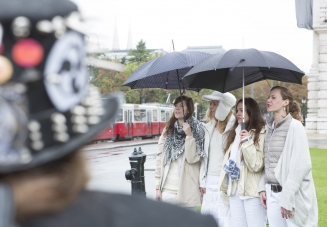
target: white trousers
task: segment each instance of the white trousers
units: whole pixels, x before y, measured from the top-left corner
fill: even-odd
[[[218,190],[219,176],[209,175],[207,175],[206,184],[206,192],[203,197],[203,199],[201,211],[202,214],[208,214],[212,215],[215,219],[219,227],[231,227],[230,218],[230,211],[229,207],[224,204],[222,199]]]
[[[259,198],[240,199],[239,195],[237,194],[229,197],[230,202],[231,222],[233,227],[266,227],[266,211],[262,205]]]
[[[279,199],[281,194],[281,192],[274,193],[276,192],[271,191],[271,184],[266,184],[265,186],[266,190],[266,194],[267,202],[266,200],[267,209],[267,213],[269,225],[269,227],[297,227],[295,224],[288,219],[282,218],[281,212],[281,208],[278,203],[279,203]]]

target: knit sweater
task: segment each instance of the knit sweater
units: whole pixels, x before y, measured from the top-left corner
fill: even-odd
[[[274,170],[282,153],[284,146],[286,138],[287,133],[291,122],[292,121],[292,117],[289,113],[287,116],[274,127],[273,125],[274,119],[272,118],[268,120],[267,121],[267,132],[266,136],[264,149],[265,159],[265,182],[267,183],[274,184],[278,184],[278,182],[275,176],[275,174]]]
[[[279,205],[288,210],[292,210],[294,215],[289,219],[298,226],[313,227],[318,226],[318,211],[316,194],[312,174],[312,167],[309,148],[305,130],[301,122],[292,118],[290,126],[287,135],[284,148],[275,169],[275,174],[276,178],[283,188],[279,200]]]

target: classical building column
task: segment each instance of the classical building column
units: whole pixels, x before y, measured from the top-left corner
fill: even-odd
[[[308,82],[307,86],[308,90],[308,95],[307,99],[308,99],[307,105],[308,109],[307,112],[306,125],[306,129],[307,133],[311,133],[313,134],[317,133],[317,129],[318,107],[318,81],[319,71],[318,67],[319,59],[319,36],[314,30],[313,32],[313,60],[312,65],[310,69],[310,72],[306,74],[308,78]]]
[[[308,100],[309,98],[308,106],[309,110],[308,117],[309,124],[306,128],[308,133],[327,134],[327,0],[313,0],[312,10],[313,14],[313,27],[314,31],[313,48],[313,64],[309,74],[308,75]],[[316,63],[318,57],[318,64]],[[318,65],[317,69],[316,65]]]
[[[318,110],[317,129],[317,133],[320,134],[327,134],[327,28],[319,30],[318,29],[319,39],[319,62],[318,69],[319,67],[318,86]]]

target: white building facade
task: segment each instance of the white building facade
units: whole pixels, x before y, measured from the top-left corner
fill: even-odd
[[[316,134],[327,134],[327,0],[313,0],[313,60],[311,68],[309,73],[307,73],[308,79],[308,102],[307,104],[308,110],[306,122],[306,127],[307,133]]]

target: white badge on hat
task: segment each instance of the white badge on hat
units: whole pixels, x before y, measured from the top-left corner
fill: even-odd
[[[52,102],[57,109],[62,112],[66,111],[76,104],[80,103],[83,98],[87,95],[88,79],[86,66],[83,64],[86,56],[83,39],[82,35],[72,31],[69,31],[55,43],[47,59],[44,72],[45,78],[44,82],[48,94]]]

